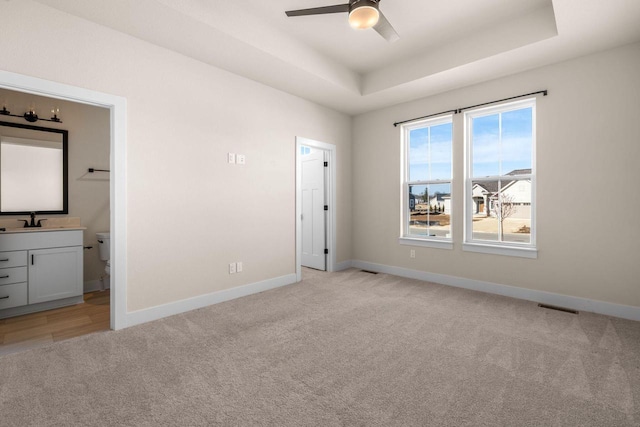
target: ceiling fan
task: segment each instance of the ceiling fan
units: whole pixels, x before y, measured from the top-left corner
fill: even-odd
[[[352,0],[347,4],[337,5],[305,9],[289,11],[284,12],[289,17],[326,14],[335,13],[349,13],[349,22],[352,27],[358,29],[365,29],[372,28],[388,41],[391,42],[398,40],[399,36],[395,30],[388,21],[379,9],[379,2],[382,0]]]

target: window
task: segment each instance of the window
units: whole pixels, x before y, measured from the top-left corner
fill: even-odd
[[[451,248],[451,198],[452,164],[452,116],[448,116],[404,125],[402,129],[403,141],[402,224],[400,243],[445,248]]]
[[[465,160],[465,250],[529,257],[535,257],[535,116],[535,100],[527,100],[471,111],[465,114],[466,155]]]

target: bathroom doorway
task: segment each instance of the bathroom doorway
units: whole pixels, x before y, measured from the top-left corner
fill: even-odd
[[[68,176],[71,202],[68,217],[79,217],[86,229],[83,236],[84,256],[83,270],[84,304],[80,304],[26,315],[0,319],[0,355],[3,347],[9,352],[9,345],[19,347],[22,340],[24,348],[101,330],[118,329],[125,325],[125,306],[126,278],[118,273],[125,268],[124,250],[126,237],[124,219],[125,204],[124,195],[124,99],[16,74],[0,71],[0,100],[13,116],[22,116],[25,99],[29,99],[28,109],[34,104],[40,116],[49,120],[39,120],[39,125],[63,128],[77,128],[70,133],[71,137],[83,142],[71,146]],[[111,264],[111,274],[107,275],[105,268],[106,261],[100,258],[96,232],[110,232],[112,239],[110,254]],[[49,112],[52,108],[61,122],[49,119]],[[74,200],[74,192],[84,192],[83,201]],[[26,121],[21,117],[0,117],[7,120]],[[89,129],[89,134],[82,135],[82,127]],[[80,116],[83,126],[76,126]],[[116,167],[116,158],[122,161]],[[95,153],[102,153],[101,157],[95,157]],[[119,264],[116,258],[123,258]]]

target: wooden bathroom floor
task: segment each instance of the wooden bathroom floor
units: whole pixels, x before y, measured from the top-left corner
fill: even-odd
[[[102,292],[98,291],[84,294],[85,303],[52,310],[29,314],[0,320],[0,355],[12,353],[42,346],[54,342],[103,330],[110,330],[110,294],[108,290]]]

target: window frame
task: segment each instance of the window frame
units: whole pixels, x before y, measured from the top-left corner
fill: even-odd
[[[454,144],[454,127],[453,114],[449,114],[408,123],[401,125],[401,184],[400,188],[401,216],[400,232],[399,243],[402,245],[419,246],[443,249],[453,249],[453,221],[450,221],[449,237],[429,236],[422,236],[409,234],[409,187],[413,186],[426,185],[449,184],[451,191],[451,196],[450,218],[453,218],[453,209],[454,191],[453,180],[454,158],[453,152]],[[410,181],[410,169],[409,165],[410,145],[410,134],[413,130],[441,125],[450,123],[452,132],[451,143],[451,174],[448,180],[441,179]]]
[[[537,125],[536,98],[529,98],[470,110],[464,112],[464,204],[463,225],[464,231],[463,250],[466,251],[529,258],[537,258],[537,224],[536,219],[537,201],[536,197],[537,177],[536,161]],[[472,177],[473,161],[473,142],[472,138],[473,126],[473,119],[495,114],[499,114],[531,107],[532,114],[531,174],[518,175],[501,175],[486,177]],[[486,181],[505,180],[505,178],[514,181],[531,179],[531,211],[530,243],[480,240],[473,238],[473,205],[472,201],[473,183],[479,181]]]

